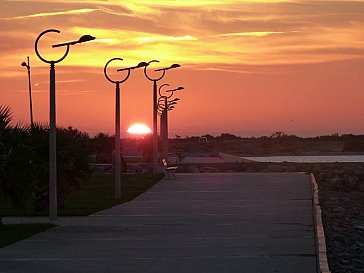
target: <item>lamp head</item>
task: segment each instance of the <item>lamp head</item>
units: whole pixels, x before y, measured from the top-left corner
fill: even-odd
[[[119,69],[117,69],[118,72],[128,70],[132,70],[134,69],[143,67],[148,66],[148,63],[144,62],[140,62],[137,66],[130,67]]]
[[[170,69],[177,68],[181,66],[178,64],[172,64],[170,67]]]
[[[184,87],[180,86],[180,87],[173,89],[168,90],[165,92],[170,92],[179,91],[184,89]]]
[[[96,38],[90,35],[84,35],[82,36],[77,40],[75,41],[68,42],[52,45],[53,48],[65,46],[68,46],[82,43],[93,40]]]
[[[176,64],[172,64],[171,66],[164,68],[160,68],[155,70],[156,72],[166,70],[170,70],[171,69],[180,67],[182,65]]]
[[[81,43],[93,40],[96,38],[90,35],[84,35],[82,36],[81,36],[77,42],[77,43]]]
[[[148,66],[149,64],[145,62],[141,62],[135,67],[138,68]]]
[[[21,66],[23,66],[27,67],[27,65],[24,61],[23,63],[22,61]]]
[[[152,60],[148,62],[148,65],[153,62],[158,62],[159,64],[159,60]]]

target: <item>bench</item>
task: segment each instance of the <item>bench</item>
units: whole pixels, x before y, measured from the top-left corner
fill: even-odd
[[[175,173],[178,168],[179,167],[172,167],[168,166],[168,164],[166,160],[167,159],[162,159],[162,166],[163,166],[166,177],[166,179],[176,179],[176,177]]]

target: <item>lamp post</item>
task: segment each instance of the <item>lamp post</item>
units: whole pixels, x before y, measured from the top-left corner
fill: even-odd
[[[109,77],[107,73],[107,68],[110,63],[117,60],[122,61],[124,60],[121,58],[111,58],[106,64],[104,68],[104,74],[107,80],[115,84],[116,103],[115,106],[115,139],[114,168],[115,173],[114,176],[114,184],[115,198],[121,198],[121,182],[120,178],[121,170],[120,145],[120,84],[124,82],[129,78],[131,70],[138,68],[143,67],[148,64],[144,62],[139,63],[137,66],[119,69],[116,71],[127,71],[127,75],[122,79],[118,80],[114,80]]]
[[[160,76],[158,77],[153,77],[149,76],[147,72],[147,68],[151,63],[156,62],[160,62],[157,60],[153,60],[149,62],[148,62],[144,69],[144,73],[147,79],[151,81],[153,81],[153,142],[153,148],[152,153],[153,151],[152,160],[152,169],[154,174],[157,173],[158,155],[158,142],[157,121],[157,82],[163,78],[167,70],[168,70],[180,67],[180,65],[178,64],[172,64],[171,66],[163,68],[156,69],[153,71],[157,72],[161,72]]]
[[[168,161],[168,143],[169,139],[168,132],[168,111],[170,111],[174,109],[176,107],[173,105],[178,104],[174,101],[168,101],[167,106],[168,107],[164,109],[161,116],[161,126],[165,127],[164,128],[163,133],[164,131],[163,144],[163,149],[164,155],[167,161]],[[176,98],[176,100],[179,100],[179,98]]]
[[[29,56],[27,56],[27,64],[26,62],[22,62],[21,65],[27,68],[28,76],[28,86],[29,94],[30,112],[30,121],[31,129],[35,128],[34,127],[33,117],[32,100],[31,83],[30,69],[30,65]]]
[[[165,125],[166,121],[166,117],[164,109],[165,108],[166,100],[167,100],[166,97],[162,96],[164,97],[159,97],[158,101],[157,112],[157,113],[160,117],[160,137],[162,141],[162,148],[161,157],[167,160],[168,162],[167,155],[165,152],[165,141],[166,127]]]
[[[93,40],[96,38],[89,35],[80,36],[79,40],[52,45],[53,48],[57,47],[61,47],[65,46],[66,48],[64,55],[60,58],[56,60],[47,60],[41,56],[38,50],[38,43],[41,37],[46,34],[52,32],[56,33],[60,33],[60,31],[56,29],[49,29],[42,32],[37,38],[35,42],[35,52],[39,59],[46,63],[50,64],[50,119],[49,121],[50,125],[49,148],[49,216],[51,220],[57,220],[57,177],[56,154],[56,113],[55,82],[55,64],[60,62],[65,59],[70,50],[70,46],[73,45]]]
[[[165,86],[169,86],[169,84],[162,84],[158,90],[158,92],[160,97],[158,101],[159,102],[158,107],[159,105],[160,123],[160,129],[163,146],[163,156],[168,162],[168,110],[169,110],[173,109],[175,104],[178,103],[175,101],[181,100],[178,98],[173,99],[175,100],[169,100],[171,101],[167,100],[172,97],[175,91],[179,91],[184,89],[184,87],[180,86],[174,89],[169,89],[164,92],[167,92],[171,94],[167,95],[163,95],[162,92],[162,88]]]

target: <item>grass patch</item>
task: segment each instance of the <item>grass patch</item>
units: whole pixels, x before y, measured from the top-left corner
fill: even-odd
[[[49,224],[44,224],[39,223],[35,224],[18,224],[0,225],[0,248],[13,243],[20,240],[27,238],[37,233],[42,232],[50,228],[55,227],[55,225]]]
[[[114,194],[114,179],[112,175],[108,174],[96,174],[89,182],[83,185],[81,191],[74,192],[68,195],[65,201],[65,207],[59,210],[59,215],[68,216],[80,216],[92,214],[107,208],[130,201],[150,188],[164,177],[162,175],[140,174],[122,175],[121,180],[121,199],[115,199]]]
[[[163,178],[163,175],[141,174],[130,174],[122,175],[121,180],[121,199],[115,199],[114,194],[114,177],[110,174],[95,174],[90,180],[86,181],[82,185],[81,190],[72,192],[66,195],[65,198],[64,208],[58,209],[58,216],[85,216],[132,200],[142,193],[146,191]],[[48,216],[48,210],[42,211],[36,211],[30,208],[26,211],[22,211],[18,209],[14,209],[11,204],[1,204],[0,212],[2,216]]]

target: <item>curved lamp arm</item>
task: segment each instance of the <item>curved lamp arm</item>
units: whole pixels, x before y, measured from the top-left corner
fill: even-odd
[[[160,96],[158,99],[157,104],[159,105],[163,103],[164,104],[167,98],[164,96]]]
[[[123,59],[121,58],[113,58],[109,60],[105,65],[104,70],[104,74],[108,81],[113,82],[111,83],[119,84],[126,81],[129,78],[130,74],[130,69],[126,69],[128,72],[125,78],[121,80],[112,80],[107,74],[107,68],[110,63],[116,60],[123,61]]]
[[[38,43],[41,37],[46,34],[51,32],[60,33],[60,31],[56,29],[50,29],[43,31],[37,38],[35,42],[35,50],[37,57],[43,61],[43,62],[51,64],[52,63],[57,63],[63,60],[67,55],[70,49],[70,44],[66,44],[66,50],[64,54],[60,59],[56,60],[47,60],[41,56],[38,50]]]
[[[161,94],[161,89],[165,86],[169,86],[169,84],[165,84],[167,83],[163,84],[159,87],[158,92],[160,97],[165,97],[169,98],[171,96],[165,96]]]
[[[149,65],[150,64],[154,62],[160,62],[157,60],[152,60],[151,62],[150,60],[144,68],[144,73],[148,80],[149,79],[151,81],[158,81],[164,77],[165,73],[165,69],[160,70],[158,71],[162,71],[162,73],[160,77],[154,78],[150,77],[147,72],[147,68]]]
[[[171,93],[167,96],[164,96],[168,99],[172,97],[175,91],[183,90],[185,88],[181,86],[178,87],[174,89],[170,89],[165,91],[167,93]],[[161,85],[158,91],[160,96],[162,96],[161,92],[161,88],[164,86],[169,86],[169,84],[165,84]]]

